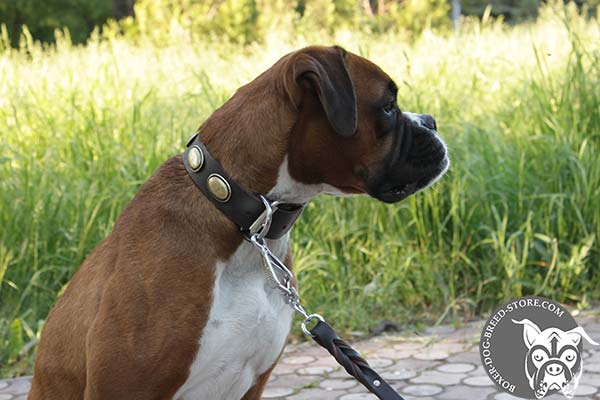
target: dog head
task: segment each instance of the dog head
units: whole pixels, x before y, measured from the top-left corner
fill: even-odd
[[[445,143],[438,135],[436,122],[432,116],[402,112],[397,102],[398,87],[390,77],[372,62],[337,47],[310,47],[291,54],[286,61],[288,68],[286,87],[290,97],[298,109],[298,117],[290,137],[289,158],[289,171],[291,176],[301,182],[329,185],[344,193],[366,193],[385,202],[397,202],[430,185],[446,171],[450,164]]]
[[[250,83],[242,87],[200,127],[203,141],[230,174],[250,190],[268,194],[271,198],[289,202],[303,202],[320,193],[343,195],[364,193],[386,202],[397,202],[433,183],[449,168],[449,161],[446,146],[437,133],[436,123],[432,116],[402,112],[396,101],[398,87],[388,75],[370,61],[337,47],[312,46],[288,54]]]
[[[528,350],[525,361],[525,369],[530,387],[534,391],[536,398],[541,399],[550,391],[562,391],[567,398],[572,399],[582,373],[583,361],[578,347],[582,337],[592,344],[597,345],[585,332],[581,326],[566,332],[556,328],[549,328],[542,331],[536,324],[526,318],[520,321],[512,320],[513,323],[523,325],[523,340]]]

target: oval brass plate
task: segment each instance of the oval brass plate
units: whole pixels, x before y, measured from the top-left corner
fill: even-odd
[[[218,200],[222,202],[226,202],[230,199],[231,195],[231,188],[229,184],[221,175],[215,174],[211,174],[207,180],[207,185],[210,191],[214,197]]]
[[[201,169],[204,163],[204,156],[202,150],[197,146],[193,146],[189,151],[187,156],[189,165],[193,169],[191,170],[197,171]]]

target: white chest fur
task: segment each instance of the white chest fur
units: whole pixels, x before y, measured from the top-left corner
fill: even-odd
[[[217,264],[212,308],[209,319],[200,339],[200,349],[192,366],[188,379],[175,395],[176,400],[240,400],[252,386],[258,377],[274,364],[283,348],[290,329],[293,313],[278,291],[274,290],[268,285],[259,252],[245,240],[228,261]],[[289,233],[277,241],[270,241],[269,246],[276,255],[283,259],[288,249]]]

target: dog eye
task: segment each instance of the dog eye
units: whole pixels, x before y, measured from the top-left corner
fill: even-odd
[[[537,354],[533,356],[534,360],[537,361],[541,361],[543,358],[544,357],[540,354]]]
[[[389,115],[393,113],[397,110],[396,102],[394,101],[392,101],[384,106],[383,109],[384,113]]]
[[[566,360],[569,361],[573,361],[575,358],[575,356],[571,354],[570,354],[566,356]]]

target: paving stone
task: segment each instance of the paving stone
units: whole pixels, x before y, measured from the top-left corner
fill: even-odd
[[[286,388],[271,387],[267,387],[263,393],[262,397],[266,399],[280,398],[286,396],[292,395],[294,391],[292,389]]]
[[[396,350],[392,348],[382,348],[384,349],[377,350],[375,354],[376,357],[386,358],[394,360],[401,359],[403,359],[411,357],[413,353],[412,351],[406,351]]]
[[[334,370],[334,368],[327,366],[317,366],[311,367],[313,366],[309,367],[299,368],[296,372],[302,375],[323,375]]]
[[[308,365],[308,366],[313,367],[319,366],[320,367],[339,367],[339,363],[332,356],[328,354],[327,356],[322,357],[318,357],[315,361]]]
[[[447,359],[449,356],[448,352],[442,351],[429,351],[425,350],[425,351],[415,353],[413,356],[415,359],[424,360],[443,360]]]
[[[323,378],[319,376],[304,375],[294,374],[285,375],[279,376],[275,383],[273,383],[273,386],[278,387],[288,387],[294,389],[300,389],[307,386],[317,386],[318,384]]]
[[[583,384],[579,384],[575,392],[576,397],[577,396],[587,396],[592,395],[598,392],[598,388],[594,386]],[[600,382],[597,382],[597,384],[600,384]]]
[[[371,358],[367,360],[370,366],[375,369],[388,367],[394,364],[394,361],[390,359],[386,358]]]
[[[450,363],[446,364],[443,364],[435,368],[439,371],[447,373],[457,373],[455,374],[470,372],[476,369],[476,365],[465,363]]]
[[[498,393],[498,394],[494,396],[494,400],[522,400],[522,398],[514,396],[508,393],[504,392],[502,393]]]
[[[327,351],[320,347],[315,345],[313,345],[313,346],[305,348],[296,352],[292,354],[292,356],[299,357],[303,357],[305,356],[317,358],[319,357],[323,357],[328,355]]]
[[[352,343],[378,372],[407,400],[460,400],[469,399],[484,400],[517,400],[518,398],[500,391],[487,376],[481,362],[478,351],[479,332],[483,323],[479,322],[457,328],[442,326],[426,330],[425,334],[387,335]],[[326,351],[308,341],[288,346],[269,380],[268,385],[263,395],[263,399],[296,400],[377,400],[365,388],[347,374]],[[600,346],[585,348],[584,372],[574,400],[600,400]],[[0,400],[25,400],[30,386],[31,377],[0,381]],[[596,316],[587,320],[586,332],[596,332],[600,337],[600,319]],[[565,400],[561,393],[544,398],[544,400]]]
[[[10,394],[16,395],[27,394],[31,386],[30,377],[25,378],[21,378],[13,379],[9,381],[9,387],[3,390],[5,393]]]
[[[459,385],[446,388],[443,393],[436,396],[437,399],[450,400],[480,399],[484,399],[491,394],[496,392],[496,388],[484,387],[471,387],[463,385]]]
[[[273,371],[273,374],[278,375],[290,374],[295,373],[296,369],[298,369],[302,366],[291,364],[287,364],[279,362],[275,367]]]
[[[591,356],[587,361],[586,359],[587,363],[595,364],[596,365],[600,364],[600,351],[595,351],[594,353],[593,351]]]
[[[445,373],[437,371],[425,371],[418,376],[409,380],[413,383],[428,383],[440,385],[444,386],[455,385],[459,383],[467,375],[463,374],[453,374]]]
[[[467,346],[463,343],[449,342],[443,342],[441,343],[437,343],[427,348],[431,351],[436,352],[455,353],[464,351]]]
[[[481,364],[481,359],[479,353],[475,351],[467,351],[469,352],[464,352],[451,355],[447,360],[449,362],[458,362],[473,363],[477,365]]]
[[[600,373],[600,362],[598,363],[584,363],[583,368],[583,374],[585,374],[587,372]]]
[[[586,384],[594,386],[600,386],[600,374],[592,373],[591,373],[584,368],[583,374],[582,375],[580,379],[580,384]]]
[[[432,396],[441,393],[443,389],[439,386],[424,384],[417,384],[415,385],[411,385],[404,387],[404,392],[410,395],[419,396]]]
[[[359,353],[364,354],[371,354],[382,348],[384,345],[380,343],[368,342],[358,342],[352,344],[353,348],[355,348]]]
[[[487,373],[483,366],[479,365],[472,371],[468,373],[468,375],[473,376],[477,376],[486,375]]]
[[[425,360],[418,360],[411,358],[409,359],[397,360],[393,368],[396,369],[413,370],[418,371],[422,371],[433,368],[437,366],[443,364],[439,361]]]
[[[287,400],[313,400],[317,399],[322,400],[335,400],[345,393],[342,391],[329,391],[319,388],[310,388],[308,389],[304,389],[293,395],[286,397]]]
[[[393,347],[395,350],[408,351],[412,351],[412,352],[420,350],[424,348],[426,346],[422,343],[412,342],[403,342],[395,344],[394,343]]]
[[[419,396],[419,397],[403,395],[403,398],[406,400],[437,400],[433,397],[423,397]]]
[[[350,388],[346,390],[346,393],[357,394],[370,394],[370,393],[362,384],[358,384],[357,386]]]
[[[370,362],[371,359],[380,358],[388,359],[392,359],[392,360],[396,358],[396,354],[400,354],[400,352],[393,349],[391,347],[386,349],[382,347],[376,350],[372,350],[367,353],[359,353],[363,356]],[[409,354],[409,352],[401,352],[404,354],[408,354],[408,358],[413,354]]]
[[[390,371],[386,371],[379,375],[381,375],[383,379],[393,381],[406,380],[417,376],[417,372],[412,370],[394,370]]]
[[[543,400],[566,400],[567,398],[561,393],[557,393],[550,396],[544,397]],[[575,395],[574,399],[577,400],[592,400],[592,398],[587,396],[581,396]]]
[[[330,378],[341,379],[347,379],[352,377],[342,368],[340,367],[335,370],[335,371],[328,374],[329,379]]]
[[[312,362],[316,360],[314,357],[310,356],[293,356],[289,357],[282,357],[282,358],[281,362],[285,364],[307,364]]]
[[[355,393],[351,394],[347,394],[340,397],[339,400],[377,400],[378,398],[374,395],[370,393]]]
[[[592,322],[587,324],[583,324],[581,325],[585,327],[585,330],[588,334],[594,338],[595,335],[592,334],[596,333],[600,334],[600,324],[599,324],[596,322]]]
[[[464,383],[470,386],[496,386],[488,376],[475,376],[473,377],[469,377],[463,380]]]
[[[319,386],[327,390],[339,390],[348,389],[354,387],[358,385],[357,381],[353,379],[326,379],[320,382]]]

